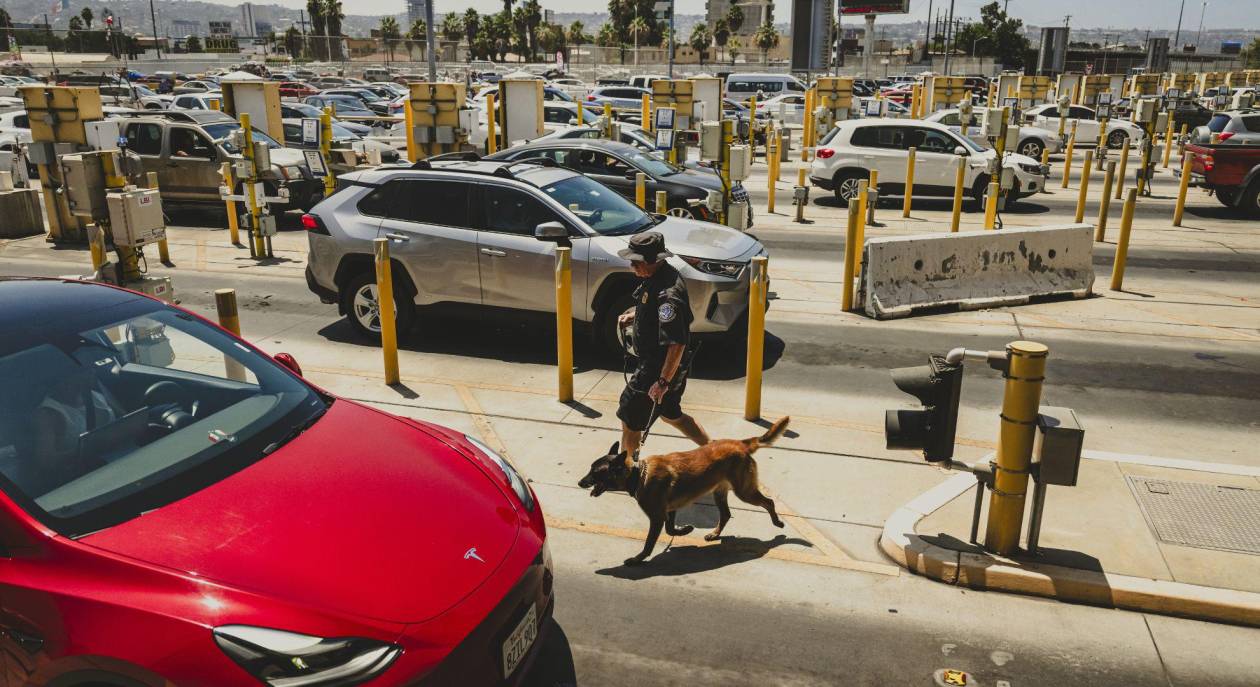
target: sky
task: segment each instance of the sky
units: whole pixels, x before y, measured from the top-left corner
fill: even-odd
[[[1204,2],[1199,0],[1008,0],[1010,13],[1027,24],[1042,25],[1062,25],[1065,15],[1071,15],[1071,25],[1087,28],[1175,29],[1178,11],[1184,1],[1183,30],[1197,30]],[[1260,28],[1260,0],[1209,0],[1203,22],[1204,28]],[[348,13],[373,15],[404,12],[404,0],[354,0],[343,4]],[[435,0],[434,10],[439,14],[463,10],[470,6],[481,12],[501,10],[503,0]],[[606,2],[599,0],[539,0],[544,8],[562,12],[588,12],[606,9]],[[978,8],[990,0],[955,0],[955,16],[978,17]],[[678,14],[703,14],[705,5],[704,0],[676,0]],[[928,15],[928,0],[910,0],[910,13],[905,19],[925,20]],[[776,13],[781,21],[787,21],[789,0],[780,0]],[[305,0],[269,0],[279,4],[296,8],[305,6]],[[238,5],[241,0],[208,0],[217,4]],[[942,5],[948,7],[948,0],[933,0],[933,13]],[[887,18],[892,22],[903,21],[903,16]]]

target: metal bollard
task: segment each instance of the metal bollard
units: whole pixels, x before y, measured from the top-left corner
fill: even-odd
[[[487,123],[487,137],[486,142],[487,154],[492,154],[496,152],[498,148],[496,126],[496,101],[495,94],[492,93],[487,95],[486,101]]]
[[[1048,181],[1050,169],[1049,156],[1050,155],[1048,147],[1043,147],[1040,163],[1044,177],[1042,186],[1041,193],[1049,193],[1048,188]]]
[[[997,211],[1000,194],[1000,183],[999,179],[995,178],[989,184],[988,194],[986,197],[984,229],[988,230],[992,230],[996,228],[996,221]]]
[[[858,182],[859,214],[859,226],[864,228],[869,200],[868,194],[869,181],[864,179]]]
[[[967,161],[967,157],[963,156],[957,156],[956,161],[957,167],[951,221],[951,232],[957,233],[960,229],[960,222],[963,198]]]
[[[395,385],[400,381],[395,320],[395,313],[389,245],[389,238],[373,238],[377,289],[377,307],[381,330],[381,339],[384,362],[385,381],[387,385]]]
[[[158,243],[159,253],[159,259],[161,263],[167,266],[171,266],[172,264],[169,253],[169,246],[166,238],[161,238]],[[146,184],[148,189],[159,189],[157,172],[150,171],[146,173]]]
[[[911,214],[911,210],[917,149],[916,147],[910,147],[908,153],[903,208],[903,218],[909,218]]]
[[[419,149],[415,138],[414,123],[414,112],[411,106],[410,95],[403,102],[405,134],[405,146],[407,153],[407,158],[414,161],[419,158]],[[328,107],[324,108],[328,115],[331,127],[332,109]],[[324,145],[324,138],[321,134],[321,150]],[[492,106],[494,101],[488,101],[488,106]],[[331,149],[331,140],[329,140],[329,149]],[[321,128],[322,126],[322,116],[321,118]]]
[[[1169,115],[1167,128],[1164,137],[1164,146],[1162,164],[1163,168],[1169,168],[1172,145],[1172,141],[1174,133],[1174,119]]]
[[[1091,166],[1093,155],[1093,150],[1087,150],[1085,156],[1079,189],[1075,218],[1075,223],[1080,223],[1084,221],[1085,207],[1089,183],[1092,169]]]
[[[1188,131],[1188,123],[1183,123],[1179,133],[1178,142],[1179,148],[1178,152],[1179,156],[1185,157],[1185,147]]]
[[[1100,242],[1104,240],[1109,216],[1109,210],[1111,198],[1111,191],[1116,169],[1116,161],[1108,161],[1106,167],[1104,182],[1103,192],[1100,198],[1099,212],[1096,230],[1095,241]]]
[[[778,163],[777,158],[772,158],[769,163],[768,188],[767,213],[773,214],[775,211],[777,168]],[[770,150],[774,150],[774,145],[772,142]]]
[[[1174,213],[1173,226],[1180,227],[1182,224],[1189,183],[1192,170],[1192,159],[1186,156],[1182,163],[1182,172],[1178,190],[1178,194]]]
[[[101,269],[107,261],[107,251],[105,239],[105,229],[94,223],[87,226],[87,235],[89,244],[91,261],[93,273],[99,273]]]
[[[1127,259],[1127,253],[1138,191],[1135,187],[1127,191],[1121,222],[1120,236],[1117,245],[1110,287],[1112,291],[1121,291]]]
[[[879,198],[878,183],[878,170],[873,168],[870,172],[867,188],[867,204],[864,223],[873,226],[876,224],[875,213]]]
[[[556,296],[557,362],[558,384],[558,401],[569,402],[574,399],[573,386],[572,294],[571,246],[557,246],[556,251],[555,284]]]
[[[658,214],[668,214],[668,197],[666,191],[658,190],[655,194],[654,204],[655,212]]]
[[[230,242],[234,245],[240,246],[239,233],[239,220],[237,214],[235,201],[226,199],[225,204],[229,230]],[[230,163],[223,163],[220,168],[220,173],[228,190],[229,194],[234,193],[235,188],[235,184],[232,173],[232,167]]]
[[[808,202],[808,186],[806,186],[806,172],[803,168],[798,170],[798,179],[796,187],[793,189],[794,200],[796,207],[795,221],[799,223],[805,222],[804,212],[805,206]]]
[[[635,194],[636,204],[642,209],[646,210],[646,175],[640,171],[635,174]]]
[[[228,288],[215,290],[214,295],[217,315],[220,326],[239,337],[241,333],[235,289]],[[234,358],[225,354],[224,357],[226,376],[235,381],[246,381],[246,371],[243,365]]]
[[[1074,121],[1072,126],[1072,130],[1066,147],[1063,175],[1061,183],[1061,188],[1068,189],[1074,153],[1078,122]]]
[[[1116,177],[1114,199],[1119,200],[1123,197],[1123,189],[1125,181],[1125,177],[1130,150],[1130,140],[1127,136],[1123,142],[1118,172],[1118,176]]]
[[[1037,420],[1048,351],[1046,345],[1028,341],[1016,341],[1007,345],[1008,372],[1005,376],[1003,402],[1000,417],[1000,438],[995,462],[994,487],[991,495],[984,547],[1000,555],[1008,555],[1017,548],[1020,538],[1032,453],[1037,430]]]
[[[859,227],[861,219],[859,200],[855,198],[849,201],[848,210],[848,222],[847,226],[843,270],[842,295],[842,310],[847,312],[853,309],[854,291],[853,279],[856,269],[857,255],[861,248],[857,245]]]
[[[750,265],[748,328],[746,370],[746,392],[744,418],[750,421],[760,419],[764,342],[765,302],[768,296],[768,258],[764,256],[755,256]]]

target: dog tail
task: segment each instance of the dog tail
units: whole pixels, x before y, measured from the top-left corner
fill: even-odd
[[[762,436],[754,438],[746,439],[744,443],[748,445],[750,453],[760,447],[773,445],[785,432],[790,421],[790,416],[785,416],[773,424]]]

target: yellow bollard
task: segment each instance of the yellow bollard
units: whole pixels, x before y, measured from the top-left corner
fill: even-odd
[[[87,235],[89,243],[91,261],[93,273],[98,273],[107,260],[107,250],[105,240],[105,229],[94,223],[87,226]]]
[[[258,177],[257,162],[254,155],[252,130],[249,113],[241,113],[240,118],[240,124],[244,134],[244,157],[248,161],[250,169],[250,175],[245,184],[246,189],[247,205],[251,218],[250,239],[251,251],[254,257],[261,258],[267,257],[260,225],[261,209],[258,204],[255,183]]]
[[[580,97],[575,99],[576,111],[576,120],[578,126],[584,126],[583,113],[583,101]]]
[[[646,210],[646,175],[639,171],[635,176],[635,194],[636,204],[642,209]]]
[[[871,203],[865,210],[861,226],[863,227],[868,223],[874,227],[875,221],[875,217],[876,203]],[[871,169],[867,186],[868,194],[867,199],[869,202],[869,191],[874,190],[878,198],[878,169]],[[864,228],[860,228],[859,235],[860,240],[864,238]]]
[[[998,204],[1000,193],[1000,180],[996,178],[990,181],[988,193],[986,200],[984,224],[984,229],[988,230],[992,230],[996,228],[996,220]]]
[[[868,197],[869,181],[864,179],[858,182],[859,214],[859,232],[865,225],[869,198]]]
[[[744,418],[751,421],[760,420],[764,341],[765,304],[768,293],[768,280],[767,276],[768,260],[767,256],[757,256],[752,259],[750,267],[747,355],[746,366],[746,392]]]
[[[906,178],[903,205],[903,218],[909,218],[911,214],[911,210],[917,149],[916,147],[910,147],[908,153],[907,161]]]
[[[392,275],[389,246],[389,238],[373,238],[377,289],[377,307],[381,330],[381,340],[384,362],[385,384],[390,385],[396,384],[400,381],[395,321],[395,310],[392,283]]]
[[[335,177],[331,169],[331,145],[333,136],[332,127],[332,110],[326,106],[321,114],[320,121],[321,125],[320,150],[326,170],[324,181],[325,198],[331,196],[335,189]],[[412,129],[410,104],[408,100],[404,108],[407,120],[406,125],[410,133]],[[415,160],[412,145],[408,145],[408,159]],[[413,142],[412,134],[408,133],[409,142]]]
[[[1116,167],[1115,161],[1108,161],[1105,172],[1103,192],[1100,198],[1099,212],[1096,230],[1095,241],[1100,242],[1104,240],[1109,216],[1109,209],[1111,197],[1111,193]]]
[[[848,215],[843,270],[842,295],[842,310],[846,312],[852,310],[853,306],[854,289],[853,280],[856,268],[857,256],[860,249],[857,245],[857,238],[861,217],[858,198],[849,200]]]
[[[172,265],[169,253],[169,246],[166,237],[158,241],[159,259],[161,263],[168,266]],[[159,189],[157,173],[151,171],[146,173],[146,178],[147,188],[152,189]]]
[[[1116,179],[1116,186],[1113,198],[1119,201],[1122,197],[1128,158],[1130,153],[1130,140],[1127,135],[1122,145],[1118,175]]]
[[[777,172],[778,158],[777,139],[773,135],[768,138],[768,147],[767,151],[768,163],[769,168],[767,178],[768,189],[767,212],[774,213],[775,209]]]
[[[804,201],[796,204],[795,222],[804,222],[805,220],[804,215],[805,205]],[[798,169],[798,177],[797,186],[804,187],[806,184],[806,170],[803,168]]]
[[[783,156],[783,146],[782,131],[777,129],[775,133],[776,147],[776,153],[775,164],[773,174],[773,178],[776,183],[781,181],[781,164]]]
[[[659,190],[655,192],[654,205],[654,211],[658,214],[668,214],[668,200],[667,191]]]
[[[1045,345],[1028,341],[1016,341],[1007,345],[1008,370],[1005,376],[1003,402],[1000,417],[1000,437],[994,469],[994,485],[991,495],[984,547],[1000,555],[1010,555],[1019,546],[1032,451],[1036,434],[1037,420],[1048,351]]]
[[[1174,131],[1174,119],[1169,115],[1167,128],[1164,137],[1164,146],[1162,163],[1162,167],[1166,169],[1169,167]]]
[[[1125,202],[1122,215],[1120,234],[1116,249],[1110,288],[1114,291],[1121,291],[1127,259],[1127,253],[1138,191],[1135,187],[1127,191]]]
[[[558,383],[558,401],[569,402],[574,399],[573,386],[572,296],[571,246],[557,246],[556,251],[555,284],[556,292],[557,361]]]
[[[1192,159],[1189,157],[1185,157],[1182,163],[1182,172],[1178,190],[1178,195],[1176,203],[1173,222],[1173,226],[1181,227],[1182,223],[1190,178],[1192,170]]]
[[[651,114],[651,100],[649,94],[643,94],[641,98],[641,126],[646,131],[651,131],[653,130]]]
[[[1073,159],[1078,122],[1074,121],[1072,127],[1071,135],[1070,135],[1065,153],[1065,158],[1061,188],[1068,188]]]
[[[1136,184],[1139,195],[1144,195],[1149,193],[1147,186],[1148,181],[1145,177],[1151,165],[1151,156],[1152,146],[1149,141],[1142,146],[1142,152],[1140,158],[1140,171]]]
[[[956,161],[957,167],[952,211],[951,226],[951,232],[957,233],[960,229],[960,222],[963,199],[967,158],[966,156],[957,156]]]
[[[1093,150],[1086,150],[1079,189],[1075,218],[1075,223],[1080,223],[1084,221],[1085,207],[1089,183],[1091,174],[1091,168],[1093,157]]]
[[[419,148],[414,133],[414,112],[411,105],[410,93],[403,102],[405,134],[405,145],[408,160],[416,161],[420,157]],[[332,110],[326,107],[325,111],[331,119]],[[492,107],[494,102],[487,100],[488,106]],[[323,147],[323,136],[321,136],[321,150]],[[321,127],[323,117],[321,115]],[[488,98],[494,97],[489,94]]]
[[[487,137],[486,142],[487,154],[492,154],[497,152],[498,146],[497,141],[496,122],[497,108],[496,110],[495,94],[487,94],[486,102],[487,114]]]
[[[1179,133],[1178,142],[1178,155],[1184,157],[1185,153],[1185,147],[1188,131],[1188,123],[1183,123]]]
[[[240,246],[239,235],[239,222],[237,214],[235,201],[226,199],[225,204],[231,244]],[[234,194],[235,190],[235,185],[232,173],[231,163],[223,163],[220,168],[220,173],[228,190],[229,194]]]
[[[801,147],[800,162],[808,162],[808,147],[810,146],[812,129],[814,129],[813,122],[814,96],[815,91],[812,88],[805,91],[805,110],[803,120],[804,125],[801,137]]]
[[[236,290],[229,288],[215,290],[214,295],[217,315],[220,326],[239,337],[241,333],[236,295]],[[234,358],[225,354],[224,357],[226,376],[235,381],[246,381],[246,371],[243,365]]]

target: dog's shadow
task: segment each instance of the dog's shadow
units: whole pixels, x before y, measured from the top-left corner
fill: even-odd
[[[638,580],[661,576],[676,576],[710,571],[763,557],[772,549],[789,544],[810,547],[814,546],[807,540],[781,534],[768,541],[747,537],[723,536],[718,545],[686,545],[672,546],[637,566],[619,566],[597,570],[596,574],[631,580]]]

